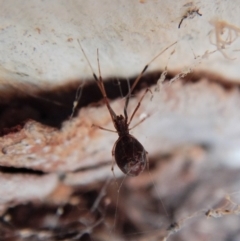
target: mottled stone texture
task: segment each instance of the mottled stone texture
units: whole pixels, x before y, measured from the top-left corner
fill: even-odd
[[[133,121],[133,126],[143,115],[149,115],[145,121],[130,132],[145,146],[148,153],[150,167],[137,177],[125,177],[114,165],[114,175],[111,171],[112,156],[110,152],[118,135],[92,127],[93,123],[110,129],[114,129],[107,108],[103,105],[82,108],[76,117],[65,121],[60,129],[47,126],[36,121],[29,120],[17,128],[10,128],[5,131],[0,140],[1,149],[0,164],[0,177],[1,181],[0,198],[2,221],[0,233],[5,240],[55,240],[73,238],[85,240],[90,237],[94,240],[116,240],[124,236],[126,240],[177,240],[181,239],[210,240],[224,240],[228,237],[238,238],[239,232],[238,218],[240,197],[239,190],[239,152],[240,132],[239,128],[240,114],[239,108],[240,98],[238,87],[233,85],[229,87],[203,78],[195,82],[179,80],[170,84],[166,80],[158,93],[156,86],[152,86],[152,94],[145,97]],[[117,113],[123,113],[124,100],[118,99],[110,104]],[[143,92],[140,92],[130,100],[129,113],[132,112]]]
[[[240,210],[240,150],[240,95],[239,91],[240,7],[239,1],[184,1],[143,0],[137,1],[119,0],[56,0],[48,1],[0,0],[0,195],[0,241],[80,240],[103,241],[107,240],[168,241],[178,240],[211,241],[240,240],[239,214]],[[122,114],[129,83],[134,83],[130,79],[140,73],[146,64],[150,63],[146,76],[138,83],[130,101],[128,111],[130,117],[147,87],[152,90],[145,97],[132,122],[130,128],[147,116],[145,121],[129,132],[144,146],[148,154],[149,162],[145,171],[136,177],[126,177],[114,164],[114,171],[110,170],[115,162],[111,152],[118,135],[96,128],[92,124],[113,130],[113,124],[98,88],[92,77],[91,69],[79,45],[79,39],[94,70],[98,76],[97,49],[99,50],[99,63],[111,106],[117,114]],[[79,102],[74,117],[70,118],[76,91],[79,95]],[[152,62],[153,57],[175,42],[177,43]],[[166,79],[160,75],[162,71],[168,72]]]

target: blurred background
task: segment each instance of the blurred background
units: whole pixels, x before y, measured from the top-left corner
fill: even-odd
[[[0,240],[194,240],[240,240],[239,200],[240,138],[240,98],[239,87],[240,71],[239,67],[240,1],[234,1],[150,1],[91,1],[36,1],[32,2],[11,0],[1,2],[0,57]],[[123,114],[125,99],[130,86],[148,63],[148,68],[132,93],[128,110],[130,117],[148,87],[151,91],[144,98],[131,123],[130,128],[146,117],[144,121],[130,131],[142,144],[147,151],[149,162],[145,170],[138,177],[130,177],[123,174],[115,164],[112,172],[112,149],[117,139],[117,134],[94,128],[92,124],[114,130],[112,121],[97,85],[94,81],[91,69],[79,45],[79,40],[95,73],[99,75],[97,56],[98,48],[101,73],[110,103],[117,115]],[[159,54],[158,58],[151,62]]]

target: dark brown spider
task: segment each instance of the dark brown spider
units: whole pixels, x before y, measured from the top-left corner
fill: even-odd
[[[143,69],[132,85],[126,98],[124,110],[124,115],[116,115],[116,114],[111,107],[108,100],[104,86],[100,70],[99,58],[99,54],[97,49],[97,59],[98,63],[99,77],[96,76],[90,63],[78,39],[79,44],[84,55],[92,71],[95,80],[103,96],[106,105],[109,111],[111,117],[116,131],[109,130],[99,126],[97,126],[98,128],[114,132],[117,132],[119,136],[113,147],[112,154],[115,158],[116,163],[123,173],[130,176],[136,176],[140,174],[145,168],[148,162],[147,152],[139,141],[133,136],[129,134],[129,130],[130,130],[145,120],[145,118],[143,119],[131,128],[129,126],[135,114],[140,106],[142,100],[148,91],[152,92],[148,88],[141,98],[133,112],[129,120],[128,118],[127,109],[130,97],[133,90],[151,63],[165,51],[177,43],[177,42],[173,43],[162,51],[147,64]],[[112,170],[113,172],[113,165]]]

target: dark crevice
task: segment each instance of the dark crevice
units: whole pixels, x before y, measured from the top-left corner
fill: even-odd
[[[75,99],[76,93],[79,83],[71,84],[65,86],[51,91],[40,91],[42,92],[27,94],[27,88],[24,96],[19,94],[19,92],[16,98],[16,93],[11,96],[8,96],[6,101],[3,97],[0,101],[0,136],[18,131],[23,126],[25,122],[31,119],[46,125],[58,128],[61,128],[61,124],[70,117]],[[102,100],[102,95],[97,85],[94,80],[88,80],[83,87],[81,95],[75,114],[82,108],[92,104],[96,105],[96,103]],[[127,79],[110,78],[104,81],[104,83],[108,98],[112,100],[117,98],[121,98],[127,95],[129,90]],[[139,90],[156,84],[161,74],[159,71],[154,73],[146,74],[141,78],[134,91],[135,92],[139,91]],[[195,83],[201,80],[204,76],[199,73],[190,73],[183,79],[183,83]],[[217,82],[227,90],[237,86],[229,83]],[[136,78],[136,77],[129,79],[130,87]],[[167,75],[166,80],[167,81],[176,75]],[[213,82],[215,81],[213,77]]]
[[[76,93],[79,84],[72,84],[52,91],[43,91],[41,92],[28,94],[26,89],[25,96],[13,94],[7,97],[7,100],[1,99],[0,104],[0,136],[17,131],[23,126],[26,121],[32,119],[46,125],[58,128],[60,128],[62,123],[70,117],[75,99]],[[75,113],[80,109],[89,105],[90,104],[95,104],[101,100],[102,100],[102,95],[97,85],[94,80],[89,80],[83,87],[80,99]],[[111,78],[104,81],[104,83],[108,98],[111,100],[123,97],[127,95],[129,90],[128,81],[124,79]],[[135,91],[155,84],[161,73],[153,73],[145,76],[140,80],[135,90]],[[129,79],[130,86],[136,78]]]
[[[4,166],[0,166],[0,173],[15,174],[26,174],[39,175],[43,175],[46,174],[42,171],[36,170],[25,168],[8,167]]]

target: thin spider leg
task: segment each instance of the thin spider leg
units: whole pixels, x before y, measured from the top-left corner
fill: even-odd
[[[139,108],[143,99],[147,93],[148,92],[150,92],[152,94],[151,90],[148,88],[145,90],[145,92],[142,96],[135,109],[132,114],[128,123],[128,127],[129,126],[135,114]]]
[[[94,78],[102,94],[106,105],[108,109],[112,119],[114,121],[116,118],[117,117],[115,113],[111,107],[108,100],[105,89],[103,83],[101,75],[100,68],[99,60],[98,49],[97,52],[97,58],[98,62],[99,76],[100,74],[99,79],[96,75],[91,65],[89,60],[88,59],[86,54],[78,38],[78,42],[83,53],[85,58],[86,59],[91,70]]]
[[[126,121],[127,123],[128,121],[128,117],[127,110],[128,102],[129,104],[130,95],[127,95],[124,109],[124,114]],[[131,88],[130,85],[129,81],[127,81],[129,93],[130,93]]]
[[[129,127],[129,131],[133,129],[140,124],[146,120],[150,115],[148,115],[146,116],[138,122],[133,126],[130,128]]]
[[[103,82],[101,74],[100,65],[99,56],[99,52],[97,48],[97,59],[98,65],[99,77],[98,79],[99,87],[103,95],[105,103],[106,104],[112,118],[113,122],[116,120],[117,116],[111,107],[108,100],[105,88]]]
[[[105,128],[102,127],[94,124],[92,124],[92,127],[96,127],[102,130],[108,131],[111,132],[117,133],[117,131],[112,130]]]
[[[158,57],[171,47],[175,45],[178,41],[175,42],[167,47],[154,57],[143,69],[139,75],[136,79],[131,87],[131,88],[126,98],[126,100],[124,110],[128,111],[127,110],[128,104],[129,103],[129,99],[131,95],[132,92],[139,81],[142,77],[145,72],[148,68],[151,63],[155,61]]]
[[[97,76],[99,76],[98,80],[100,87],[101,91],[102,89],[103,96],[106,96],[107,97],[106,91],[104,86],[101,74],[101,71],[99,57],[99,51],[97,48],[97,56],[98,70],[99,75]]]

